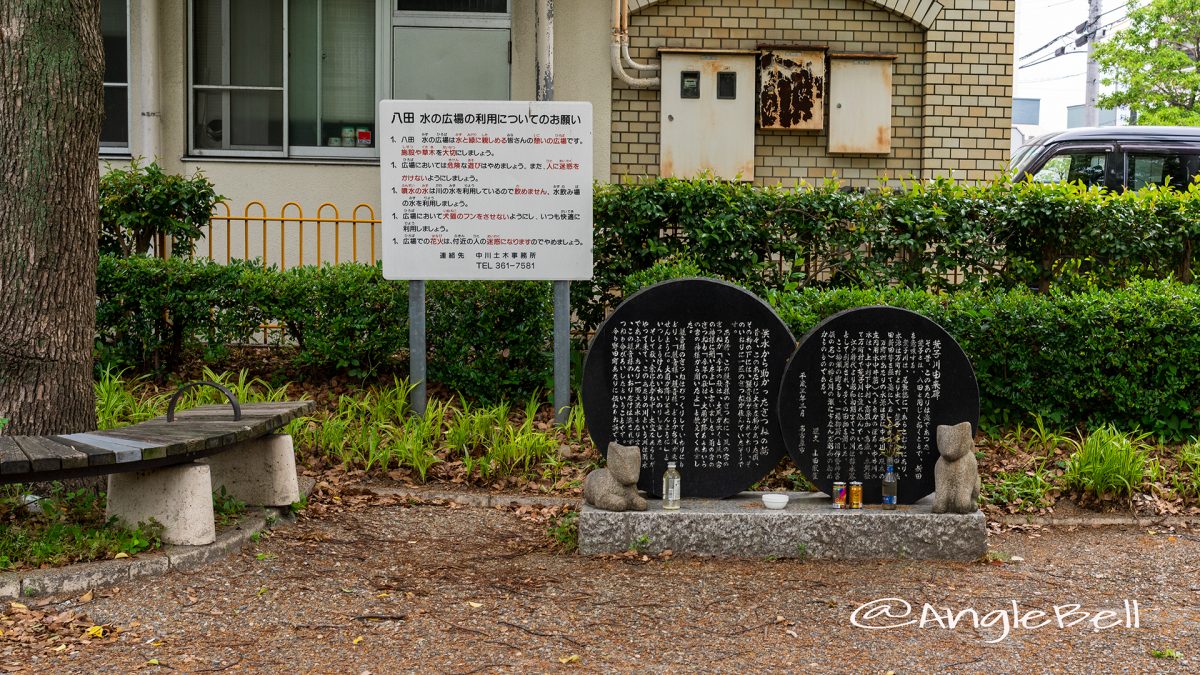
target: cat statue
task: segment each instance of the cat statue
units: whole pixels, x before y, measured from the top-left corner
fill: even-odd
[[[955,425],[939,425],[936,430],[937,446],[941,456],[936,462],[934,471],[935,491],[932,513],[970,514],[977,510],[980,491],[980,480],[970,421]]]
[[[609,442],[607,454],[607,467],[594,470],[585,478],[583,494],[586,503],[599,509],[610,511],[644,511],[648,508],[646,500],[638,494],[637,487],[641,463],[641,452],[639,446],[624,446],[614,442]]]

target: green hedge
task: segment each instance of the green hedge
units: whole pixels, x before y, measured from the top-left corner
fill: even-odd
[[[945,294],[899,289],[881,291],[809,289],[772,295],[771,302],[798,337],[826,316],[851,307],[880,304],[915,310],[942,325],[961,345],[974,366],[979,383],[983,417],[991,425],[1028,421],[1029,413],[1039,414],[1056,426],[1112,423],[1123,428],[1135,427],[1180,440],[1200,429],[1200,288],[1164,281],[1137,281],[1122,289],[1038,294],[1022,289],[1002,291],[976,290]]]
[[[1200,250],[1200,185],[1194,184],[1181,191],[1152,187],[1118,194],[1076,184],[998,183],[968,185],[946,180],[912,183],[860,193],[845,191],[835,182],[792,189],[704,180],[661,179],[647,182],[596,186],[595,198],[595,279],[572,284],[572,299],[581,333],[592,330],[620,298],[619,290],[625,278],[669,256],[686,255],[705,273],[731,279],[757,293],[790,287],[846,288],[899,286],[935,290],[963,287],[1048,288],[1116,287],[1136,277],[1169,278],[1190,283]]]
[[[840,311],[860,306],[885,305],[915,310],[940,324],[958,341],[973,364],[979,384],[983,422],[992,427],[1029,421],[1029,414],[1039,414],[1054,426],[1115,424],[1123,429],[1137,427],[1177,441],[1200,432],[1200,288],[1168,281],[1141,280],[1120,289],[1038,293],[1025,289],[976,289],[947,293],[901,288],[880,290],[811,288],[769,292],[766,297],[798,339],[824,319]],[[629,279],[627,293],[649,283],[694,274],[694,265],[675,259]]]
[[[173,372],[187,352],[198,351],[206,358],[220,357],[227,344],[248,343],[262,322],[277,321],[283,328],[283,339],[296,345],[295,365],[368,377],[383,372],[406,372],[408,342],[407,283],[384,280],[379,267],[349,263],[334,266],[293,268],[283,272],[236,260],[228,266],[177,259],[103,256],[100,261],[97,284],[97,355],[101,364],[162,373]],[[549,342],[552,324],[551,288],[548,282],[477,282],[437,281],[427,283],[427,334],[429,379],[473,399],[491,401],[508,395],[525,396],[542,385],[552,366]]]
[[[121,367],[134,366],[140,370],[170,372],[176,369],[185,353],[200,349],[206,358],[216,358],[223,354],[228,344],[245,341],[264,320],[259,278],[261,269],[249,263],[235,261],[227,266],[209,262],[199,263],[177,258],[167,260],[137,256],[128,258],[101,254],[97,268],[96,345],[99,363]]]

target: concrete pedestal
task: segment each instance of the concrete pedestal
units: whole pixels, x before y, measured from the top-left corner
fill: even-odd
[[[767,510],[761,503],[761,493],[746,492],[726,500],[686,499],[679,511],[663,511],[660,500],[649,500],[649,509],[644,512],[606,512],[584,505],[579,518],[578,548],[582,554],[615,553],[639,545],[649,554],[669,549],[676,553],[728,557],[755,557],[853,559],[945,559],[972,560],[986,554],[986,522],[982,512],[967,515],[930,513],[931,499],[885,512],[877,504],[861,510],[832,510],[830,498],[820,493],[789,493],[791,498],[785,510]]]
[[[292,437],[286,434],[268,436],[243,442],[228,450],[199,461],[209,466],[211,474],[211,489],[215,492],[224,487],[227,494],[249,505],[262,506],[287,506],[299,500],[299,496]]]
[[[212,502],[212,485],[208,466],[197,464],[186,464],[147,471],[114,474],[108,475],[107,517],[115,517],[128,528],[154,519],[164,527],[162,538],[165,543],[183,545],[205,545],[215,542],[215,529]]]

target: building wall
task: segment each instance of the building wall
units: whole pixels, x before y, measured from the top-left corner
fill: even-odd
[[[238,214],[248,201],[261,200],[273,216],[288,202],[297,201],[308,215],[324,202],[334,203],[346,217],[355,204],[365,203],[377,210],[380,196],[378,160],[318,160],[193,157],[187,156],[187,24],[187,2],[159,2],[161,135],[160,165],[169,171],[190,174],[199,168],[210,178]],[[556,99],[591,101],[594,115],[594,164],[597,179],[608,179],[608,130],[610,126],[611,95],[607,85],[611,10],[606,3],[589,0],[558,0],[555,27],[556,65]],[[514,101],[534,98],[534,0],[513,0],[513,56],[511,90]],[[142,3],[130,2],[131,155],[145,157],[148,153],[140,131],[141,95],[145,80],[139,56],[139,13]],[[390,83],[390,74],[380,73],[379,77]],[[125,160],[108,158],[114,164]],[[391,21],[381,13],[380,21]]]
[[[917,0],[635,0],[629,35],[634,59],[656,64],[660,47],[753,50],[764,44],[824,45],[831,51],[889,53],[898,55],[893,68],[892,151],[886,156],[826,155],[826,133],[757,130],[755,144],[756,183],[794,184],[838,177],[850,185],[869,186],[881,177],[899,178],[947,175],[968,179],[990,179],[1000,172],[1007,160],[1010,133],[1013,23],[1013,0],[948,0],[947,4]],[[659,91],[631,89],[613,78],[612,176],[638,178],[659,175]]]

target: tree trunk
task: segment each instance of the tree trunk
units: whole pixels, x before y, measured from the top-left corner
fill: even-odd
[[[103,105],[103,52],[99,26],[99,3],[95,0],[0,0],[0,181],[0,356],[0,417],[10,418],[5,434],[41,434],[77,432],[95,429],[95,404],[92,383],[98,219],[98,148]]]

